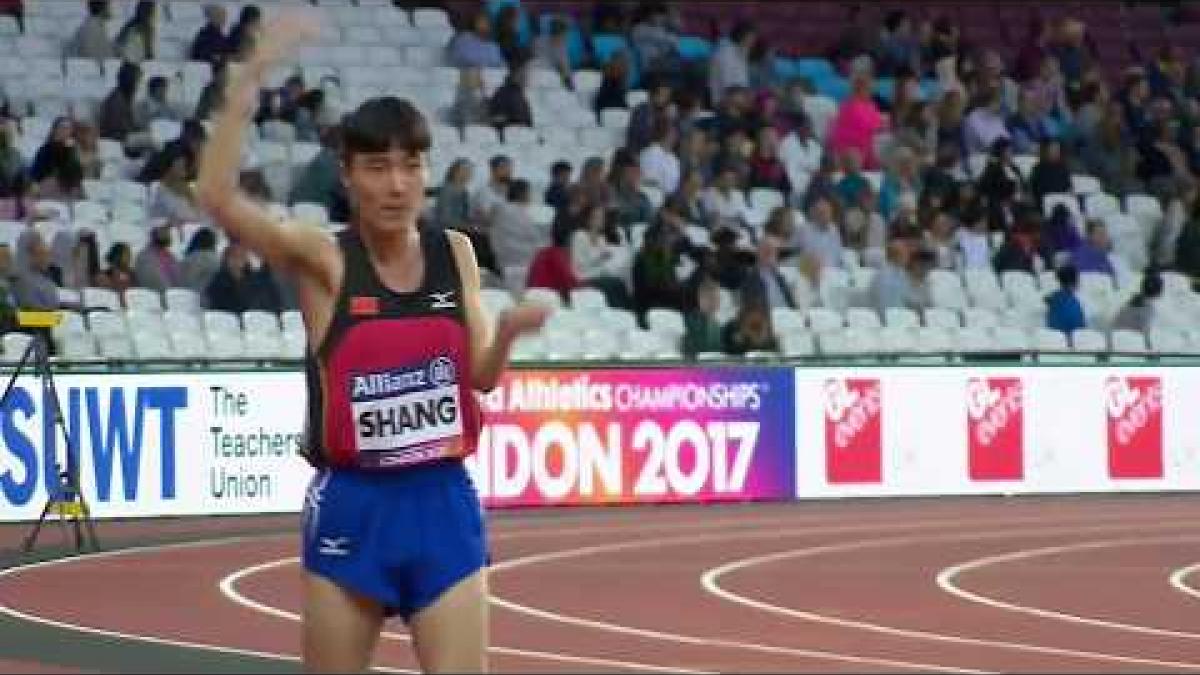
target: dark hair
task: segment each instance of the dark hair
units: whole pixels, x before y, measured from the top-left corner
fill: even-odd
[[[253,22],[261,20],[262,16],[261,9],[255,5],[246,5],[241,11],[239,15],[238,24],[240,26]]]
[[[142,71],[139,65],[129,62],[123,62],[118,70],[117,79],[117,89],[132,99],[136,92],[138,83],[141,77]]]
[[[1086,224],[1086,235],[1090,237],[1094,233],[1106,227],[1105,223],[1098,219],[1089,219]]]
[[[888,12],[884,20],[884,25],[889,32],[894,32],[903,22],[908,17],[905,11],[901,9],[895,9]]]
[[[489,161],[489,168],[494,171],[504,165],[512,165],[512,160],[508,155],[494,155]]]
[[[195,232],[189,242],[185,251],[185,255],[200,251],[215,251],[217,240],[215,232],[210,227],[203,227]]]
[[[1159,297],[1162,293],[1164,289],[1164,283],[1161,274],[1156,270],[1147,270],[1142,280],[1140,291],[1140,296],[1145,299],[1151,299]]]
[[[163,90],[167,89],[168,81],[166,77],[159,75],[157,75],[150,78],[147,82],[147,90]]]
[[[349,159],[360,153],[382,153],[396,147],[412,154],[426,153],[431,148],[431,136],[427,121],[422,114],[410,102],[394,97],[381,97],[366,101],[354,111],[344,116],[341,122],[343,158]]]
[[[553,163],[551,167],[551,174],[556,175],[562,173],[570,173],[572,170],[572,165],[566,161],[560,160]]]
[[[128,243],[124,242],[116,242],[110,246],[105,256],[105,261],[108,266],[114,268],[118,265],[123,254],[128,253],[133,253]]]
[[[1073,264],[1065,264],[1057,269],[1056,274],[1057,279],[1060,285],[1065,288],[1073,288],[1077,287],[1079,280],[1079,271]]]
[[[528,198],[530,194],[530,185],[528,181],[520,179],[516,179],[511,182],[508,188],[507,198],[511,202],[515,202],[524,200]]]
[[[739,43],[747,36],[756,32],[754,25],[748,21],[744,20],[740,20],[733,28],[729,36],[732,42]]]
[[[97,17],[103,15],[107,10],[109,6],[108,0],[89,0],[87,6],[89,16]]]

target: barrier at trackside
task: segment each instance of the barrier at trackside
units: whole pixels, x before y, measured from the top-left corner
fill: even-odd
[[[1194,401],[1200,399],[1200,368],[1131,366],[797,368],[765,365],[639,369],[512,371],[499,389],[481,398],[487,422],[471,467],[484,502],[493,507],[660,502],[772,501],[855,496],[1200,490],[1200,425],[1189,422]],[[277,371],[58,375],[56,381],[84,492],[97,517],[117,517],[296,512],[312,472],[299,456],[304,418],[303,374]],[[56,481],[51,458],[66,456],[39,383],[30,377],[21,381],[0,410],[0,521],[36,519]]]

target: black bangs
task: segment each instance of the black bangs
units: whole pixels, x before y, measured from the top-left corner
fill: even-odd
[[[410,102],[394,97],[381,97],[367,100],[354,111],[344,116],[341,126],[343,156],[350,157],[362,153],[382,153],[399,148],[414,155],[425,153],[431,148],[431,134],[425,117]]]

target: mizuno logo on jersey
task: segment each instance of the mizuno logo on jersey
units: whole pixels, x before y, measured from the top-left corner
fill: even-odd
[[[442,292],[434,292],[429,294],[430,303],[431,309],[453,309],[457,307],[457,303],[453,299],[454,291],[446,291]]]

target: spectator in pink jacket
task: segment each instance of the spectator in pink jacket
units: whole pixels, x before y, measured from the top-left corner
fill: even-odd
[[[842,156],[846,150],[853,148],[859,150],[864,160],[864,168],[868,170],[878,169],[880,165],[876,154],[874,141],[876,134],[885,129],[887,123],[872,97],[872,78],[870,74],[860,72],[853,75],[851,95],[841,105],[831,124],[829,135],[830,148],[834,156]]]

